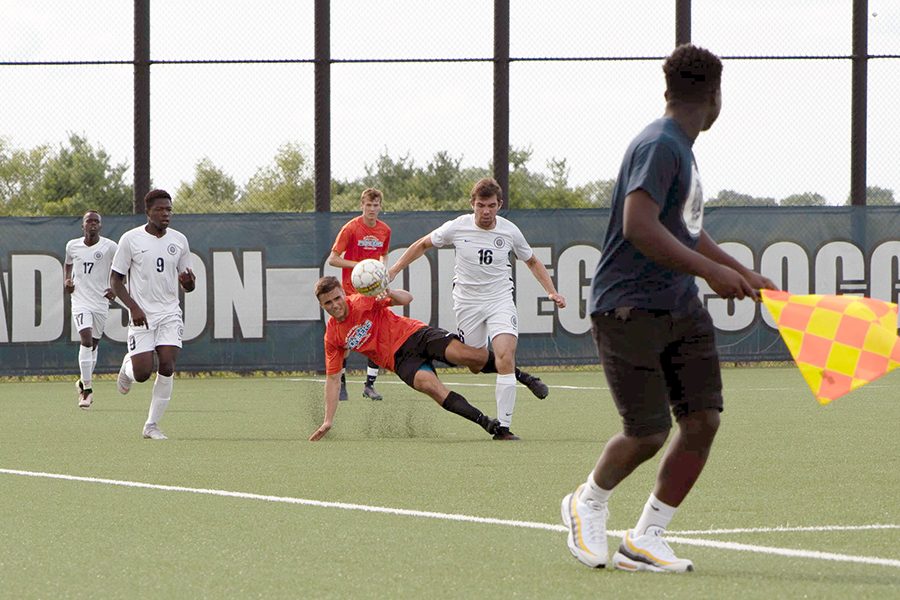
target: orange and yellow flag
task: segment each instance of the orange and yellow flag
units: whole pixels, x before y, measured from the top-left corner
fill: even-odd
[[[819,402],[823,405],[884,375],[900,365],[900,338],[897,334],[898,322],[898,305],[864,297],[833,295],[795,295],[781,291],[762,290],[762,300],[777,324],[780,333],[803,376]]]

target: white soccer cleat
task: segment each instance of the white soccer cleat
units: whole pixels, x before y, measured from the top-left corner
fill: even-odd
[[[143,430],[142,435],[144,439],[160,440],[164,440],[168,439],[166,435],[159,429],[156,423],[149,423],[144,426]]]
[[[655,533],[646,533],[640,536],[634,536],[633,530],[627,530],[618,551],[613,555],[613,564],[614,568],[627,571],[672,572],[682,573],[694,571],[693,561],[678,558],[672,550],[661,534],[663,530],[659,530]]]
[[[87,392],[82,392],[79,399],[78,406],[81,408],[86,410],[90,408],[92,404],[92,390]]]
[[[130,363],[131,361],[130,355],[126,354],[125,356],[117,378],[117,389],[120,394],[128,394],[133,382],[130,377],[126,374],[126,365]]]
[[[563,524],[569,528],[567,544],[572,555],[582,563],[593,568],[602,568],[606,565],[608,554],[608,545],[606,531],[606,523],[608,516],[608,509],[606,505],[597,503],[593,501],[583,502],[580,497],[584,483],[572,493],[565,496],[561,503],[561,513]]]

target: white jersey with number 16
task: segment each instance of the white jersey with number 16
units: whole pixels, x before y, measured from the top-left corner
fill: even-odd
[[[433,231],[429,237],[435,247],[455,246],[456,253],[453,296],[460,301],[472,300],[487,301],[511,296],[514,287],[508,253],[513,252],[518,259],[526,261],[532,257],[533,251],[516,225],[503,217],[497,217],[495,228],[488,230],[477,227],[473,214],[466,214],[445,223]]]

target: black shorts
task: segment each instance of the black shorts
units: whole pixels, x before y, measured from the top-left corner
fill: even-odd
[[[623,420],[624,434],[631,436],[644,436],[666,431],[672,427],[672,413],[677,420],[690,413],[706,409],[723,410],[721,374],[715,339],[715,330],[709,313],[698,299],[681,312],[621,308],[603,313],[592,314],[592,330],[606,378],[618,410]]]
[[[447,360],[445,354],[447,346],[459,336],[442,329],[425,326],[414,332],[394,354],[394,371],[408,386],[413,387],[415,374],[424,366],[434,371],[433,360],[438,360],[451,366],[455,366]]]

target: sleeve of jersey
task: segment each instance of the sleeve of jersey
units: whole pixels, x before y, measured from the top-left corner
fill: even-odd
[[[184,245],[184,249],[180,257],[177,265],[177,269],[178,273],[183,273],[188,269],[192,268],[192,259],[191,257],[189,243],[185,236],[183,240]]]
[[[673,182],[676,173],[677,161],[676,155],[670,147],[661,140],[654,140],[640,144],[635,148],[632,163],[632,167],[627,182],[626,195],[641,188],[649,194],[660,207],[664,207],[668,192]]]
[[[345,252],[348,246],[351,233],[351,226],[354,221],[350,221],[342,227],[336,239],[331,251],[339,255]]]
[[[528,261],[535,253],[528,243],[521,231],[517,226],[513,225],[512,241],[514,253],[519,260]]]
[[[112,263],[112,270],[122,275],[127,275],[131,260],[131,248],[126,235],[122,236],[116,250]]]
[[[65,265],[73,265],[74,260],[71,249],[73,242],[69,241],[66,245],[65,250]]]
[[[430,236],[432,244],[436,247],[439,248],[453,244],[456,220],[452,220],[446,222],[432,232]]]
[[[387,228],[387,230],[384,242],[383,255],[387,257],[390,248],[391,232],[390,228]]]

